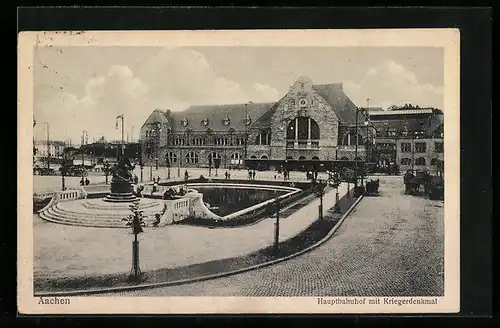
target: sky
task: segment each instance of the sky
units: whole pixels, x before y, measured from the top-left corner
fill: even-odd
[[[34,65],[34,116],[36,120],[35,136],[38,140],[46,138],[46,122],[49,126],[51,140],[72,141],[73,145],[80,143],[82,131],[87,131],[89,143],[103,136],[108,140],[119,140],[122,132],[116,128],[116,115],[124,114],[125,139],[136,140],[143,122],[155,108],[180,111],[192,105],[227,104],[249,102],[274,102],[284,96],[293,82],[302,75],[309,76],[314,84],[343,83],[345,93],[360,107],[366,106],[368,97],[370,106],[386,107],[408,103],[425,107],[436,107],[443,110],[444,65],[442,48],[414,47],[377,48],[371,47],[191,47],[166,48],[162,47],[59,47],[50,46],[35,48]]]

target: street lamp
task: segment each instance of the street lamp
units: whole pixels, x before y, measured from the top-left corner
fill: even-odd
[[[50,148],[49,131],[49,126],[48,122],[45,122],[47,135],[46,142],[47,140],[47,169],[50,170],[50,156],[51,156],[50,152]]]
[[[250,122],[248,120],[248,104],[245,104],[245,122],[242,123],[245,125],[245,158],[242,159],[245,161],[245,167],[247,166],[246,163],[247,157],[247,153],[248,135],[247,126]]]
[[[355,190],[357,189],[358,177],[358,145],[359,141],[358,128],[358,119],[359,109],[360,108],[356,107],[355,127],[355,136],[356,134],[355,143],[355,187],[354,185]]]
[[[84,162],[84,146],[87,142],[88,136],[88,132],[84,130],[82,132],[81,146],[82,158],[82,170],[81,168],[82,182],[84,179],[84,173],[85,169]]]
[[[121,120],[121,151],[119,156],[121,157],[124,156],[124,114],[121,114],[116,117],[116,127],[118,130],[118,120]]]

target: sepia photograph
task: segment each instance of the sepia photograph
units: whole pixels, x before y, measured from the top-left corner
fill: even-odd
[[[19,310],[26,313],[136,313],[134,302],[140,301],[140,313],[316,313],[459,312],[459,32],[451,29],[403,30],[325,30],[114,32],[28,32],[19,34],[19,195]]]

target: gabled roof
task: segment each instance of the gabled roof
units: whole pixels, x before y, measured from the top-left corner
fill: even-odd
[[[346,125],[350,125],[355,124],[356,120],[356,109],[357,107],[344,92],[342,82],[333,84],[313,85],[313,89],[331,106],[339,119],[340,123]],[[364,119],[362,115],[357,119]]]
[[[264,113],[249,127],[251,128],[255,128],[260,129],[269,128],[271,125],[271,120],[276,111],[279,106],[279,105],[284,97],[275,103]]]
[[[208,129],[215,131],[229,131],[231,128],[237,131],[241,131],[245,129],[245,119],[247,114],[250,119],[250,126],[256,121],[275,103],[259,103],[237,104],[213,105],[192,106],[184,111],[178,112],[170,112],[169,120],[172,131],[182,132],[188,129],[195,131],[205,131]],[[229,125],[224,125],[223,121],[227,114],[230,121]],[[182,122],[186,117],[188,121],[188,126],[183,126]],[[207,118],[208,124],[203,126],[202,122]]]
[[[156,123],[169,124],[169,122],[166,117],[165,114],[165,113],[158,109],[155,109],[150,115],[145,122],[143,126]]]

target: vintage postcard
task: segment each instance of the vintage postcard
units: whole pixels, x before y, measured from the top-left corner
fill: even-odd
[[[360,30],[79,31],[25,32],[19,34],[18,165],[18,309],[21,314],[135,314],[400,313],[455,313],[460,310],[459,155],[459,31],[455,29],[378,29]]]

